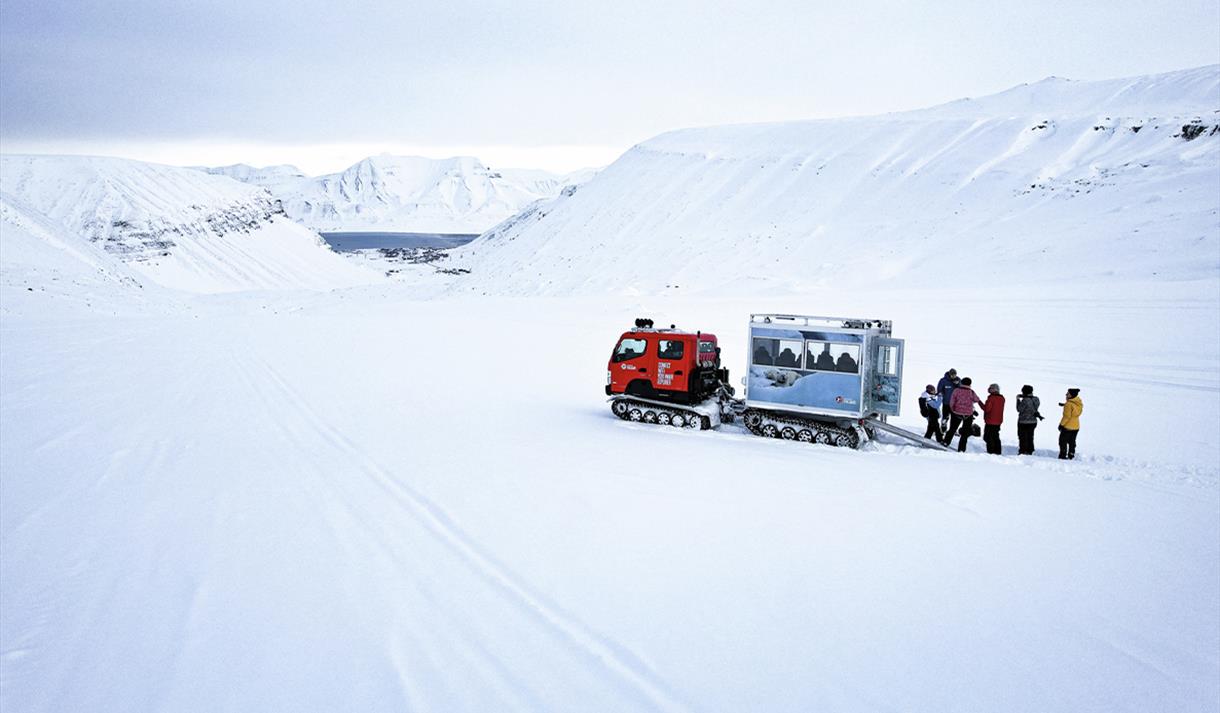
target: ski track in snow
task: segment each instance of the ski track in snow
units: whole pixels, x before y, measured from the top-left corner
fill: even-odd
[[[1028,710],[1114,710],[1122,700],[1168,699],[1180,710],[1201,710],[1215,691],[1198,676],[1218,662],[1201,646],[1217,623],[1207,579],[1217,566],[1208,517],[1220,488],[1200,445],[1176,465],[1108,455],[1118,442],[1102,418],[1116,386],[1093,384],[1088,450],[1072,464],[1053,459],[1053,428],[1041,431],[1037,459],[933,452],[884,440],[860,452],[756,438],[732,425],[711,433],[628,424],[612,416],[598,392],[608,345],[639,307],[595,302],[414,302],[386,295],[233,299],[180,315],[100,321],[7,319],[0,332],[3,389],[3,641],[0,702],[21,710],[616,710],[906,710],[982,710],[1013,700]],[[742,304],[667,303],[661,311],[719,325],[726,344],[740,343]],[[523,360],[510,353],[512,380],[486,368],[490,351],[460,345],[512,344],[517,334],[562,336]],[[484,380],[491,376],[502,392],[488,400]],[[980,346],[977,364],[989,364],[994,347]]]
[[[248,359],[234,352],[235,361],[247,361],[236,370],[247,377],[249,387],[258,391],[260,382],[272,385],[274,394],[262,394],[269,414],[293,414],[299,417],[300,430],[280,425],[285,434],[303,449],[316,447],[316,437],[340,454],[343,460],[358,464],[362,473],[399,506],[393,512],[408,515],[416,526],[423,528],[455,556],[461,559],[486,585],[495,589],[503,602],[514,608],[518,616],[528,619],[549,638],[557,640],[571,649],[574,659],[584,661],[586,666],[602,667],[630,694],[649,709],[665,711],[688,710],[654,673],[630,651],[612,639],[596,633],[529,587],[461,530],[442,509],[364,454],[338,430],[324,419],[266,362],[251,364]],[[362,523],[372,544],[391,541],[382,527],[401,527],[401,520],[388,525],[374,512],[353,512],[352,522]],[[327,474],[319,474],[319,480],[331,490],[334,501],[350,508],[365,500],[345,494]],[[495,676],[511,677],[501,661],[486,656],[485,664]],[[530,683],[524,680],[505,680],[514,691],[528,691]],[[399,562],[407,571],[417,566],[411,559],[397,556]],[[532,698],[523,702],[527,710],[542,704],[541,700]],[[252,372],[261,372],[262,379],[248,377]]]

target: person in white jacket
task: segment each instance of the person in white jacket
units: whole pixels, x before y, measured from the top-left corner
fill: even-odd
[[[935,386],[929,384],[919,398],[920,413],[924,416],[927,422],[927,428],[924,438],[934,438],[938,441],[942,440],[943,434],[940,419],[941,399]]]

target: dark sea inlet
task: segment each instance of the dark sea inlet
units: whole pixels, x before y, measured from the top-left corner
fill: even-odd
[[[475,234],[448,234],[401,232],[321,232],[321,236],[335,251],[347,251],[384,248],[453,248],[467,243],[479,236]]]

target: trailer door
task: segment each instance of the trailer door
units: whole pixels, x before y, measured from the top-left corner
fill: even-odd
[[[902,369],[904,346],[904,340],[883,337],[873,339],[872,379],[870,396],[873,410],[880,414],[892,416],[899,416],[902,390]]]

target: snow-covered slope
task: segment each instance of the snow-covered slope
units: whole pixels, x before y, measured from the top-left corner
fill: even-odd
[[[565,185],[589,179],[590,170],[562,176],[539,170],[525,169],[492,170],[473,157],[458,157],[441,160],[384,154],[364,159],[343,171],[310,179],[289,165],[258,169],[241,164],[208,170],[264,187],[280,200],[288,216],[316,230],[378,230],[477,234],[514,214],[535,201],[555,196]]]
[[[636,146],[586,184],[493,229],[453,257],[475,273],[464,284],[476,291],[544,293],[710,289],[746,291],[892,283],[985,283],[996,279],[1025,282],[1086,277],[1185,279],[1220,275],[1220,65],[1159,75],[1101,82],[1043,81],[987,97],[911,112],[872,117],[683,130],[667,133]]]
[[[54,311],[89,306],[104,307],[117,300],[130,307],[134,300],[144,300],[146,292],[156,292],[136,273],[116,257],[65,229],[14,197],[0,192],[0,315],[20,314],[31,310],[44,315]]]
[[[301,288],[320,289],[371,282],[379,276],[334,254],[316,234],[284,218],[278,202],[263,189],[199,171],[114,158],[67,156],[4,156],[0,158],[0,186],[12,199],[124,261],[136,272],[164,286],[196,292],[220,292],[251,289]]]
[[[114,256],[107,253],[99,247],[73,235],[18,199],[6,194],[0,193],[0,261],[0,273],[8,285],[19,276],[35,278],[41,274],[52,280],[60,277],[102,283],[111,283],[138,287],[141,283],[132,271]]]

